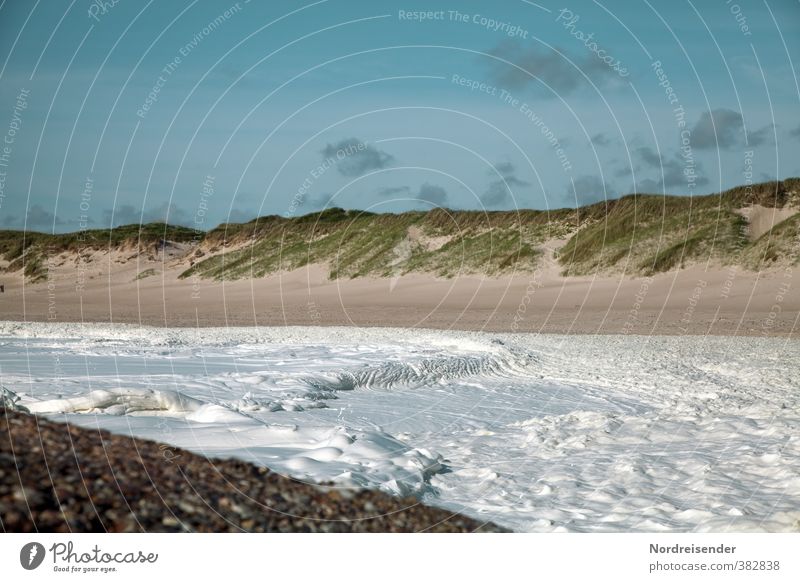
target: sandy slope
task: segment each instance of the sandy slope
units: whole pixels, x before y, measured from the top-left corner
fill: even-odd
[[[494,279],[468,276],[444,279],[418,274],[389,279],[328,280],[324,266],[313,266],[260,279],[221,283],[198,279],[179,280],[178,275],[188,266],[178,257],[137,258],[100,254],[85,266],[68,257],[51,262],[49,283],[24,284],[20,276],[4,275],[5,293],[0,296],[0,318],[8,320],[55,321],[110,321],[180,326],[207,325],[327,325],[406,326],[504,331],[534,331],[568,333],[796,335],[800,297],[792,268],[756,273],[734,268],[700,265],[648,279],[625,277],[559,277],[557,266],[546,264],[539,272]],[[150,268],[156,273],[140,279],[136,278]]]
[[[742,208],[737,212],[747,219],[748,225],[748,235],[751,240],[756,240],[777,225],[798,213],[798,209],[794,207],[789,206],[782,208],[771,208],[756,204]]]

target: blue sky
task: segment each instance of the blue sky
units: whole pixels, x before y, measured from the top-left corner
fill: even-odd
[[[0,228],[64,231],[160,219],[202,228],[267,214],[300,215],[330,206],[390,212],[443,206],[460,209],[568,208],[637,191],[690,195],[716,192],[741,183],[800,175],[800,92],[797,65],[800,60],[800,2],[793,0],[693,2],[673,1],[536,3],[526,1],[360,2],[337,0],[310,2],[114,2],[5,0],[0,6],[0,220]]]

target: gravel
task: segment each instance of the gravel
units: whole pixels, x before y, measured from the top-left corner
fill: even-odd
[[[414,498],[398,499],[375,491],[343,489],[305,484],[242,461],[210,459],[163,444],[57,422],[0,407],[0,525],[5,532],[225,532],[490,532],[505,530],[451,512],[422,505]]]

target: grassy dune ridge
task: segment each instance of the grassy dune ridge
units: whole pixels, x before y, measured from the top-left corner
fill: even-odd
[[[742,208],[792,209],[800,207],[800,177],[781,181],[742,186],[717,194],[691,197],[635,194],[574,209],[502,211],[453,211],[445,209],[387,214],[333,208],[299,217],[263,216],[246,223],[225,223],[207,232],[158,223],[53,235],[34,232],[0,231],[0,253],[6,273],[23,270],[27,279],[35,281],[46,278],[45,260],[52,255],[110,250],[156,255],[167,244],[184,245],[186,254],[177,260],[183,278],[194,276],[221,281],[263,276],[312,264],[327,264],[331,278],[390,277],[411,273],[429,273],[442,277],[469,274],[499,276],[516,271],[534,271],[555,247],[555,258],[564,276],[625,272],[632,275],[648,275],[706,261],[754,270],[800,262],[800,214],[795,213],[755,237]],[[545,243],[555,240],[560,244],[545,248]]]
[[[66,253],[73,253],[77,255],[106,250],[129,250],[135,253],[156,253],[165,241],[182,243],[202,239],[204,232],[180,226],[169,225],[162,223],[149,223],[141,225],[136,224],[120,226],[112,229],[95,229],[59,234],[51,234],[29,231],[0,230],[0,258],[8,263],[2,268],[2,272],[12,273],[22,269],[27,279],[33,282],[47,279],[46,262],[47,258]]]

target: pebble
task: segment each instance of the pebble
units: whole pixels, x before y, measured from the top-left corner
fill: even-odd
[[[263,532],[490,532],[505,531],[495,525],[420,504],[416,499],[399,499],[380,492],[301,483],[239,460],[210,459],[176,448],[172,464],[165,464],[159,443],[51,421],[0,407],[0,523],[6,532],[165,532],[170,531],[231,532],[252,531]]]

